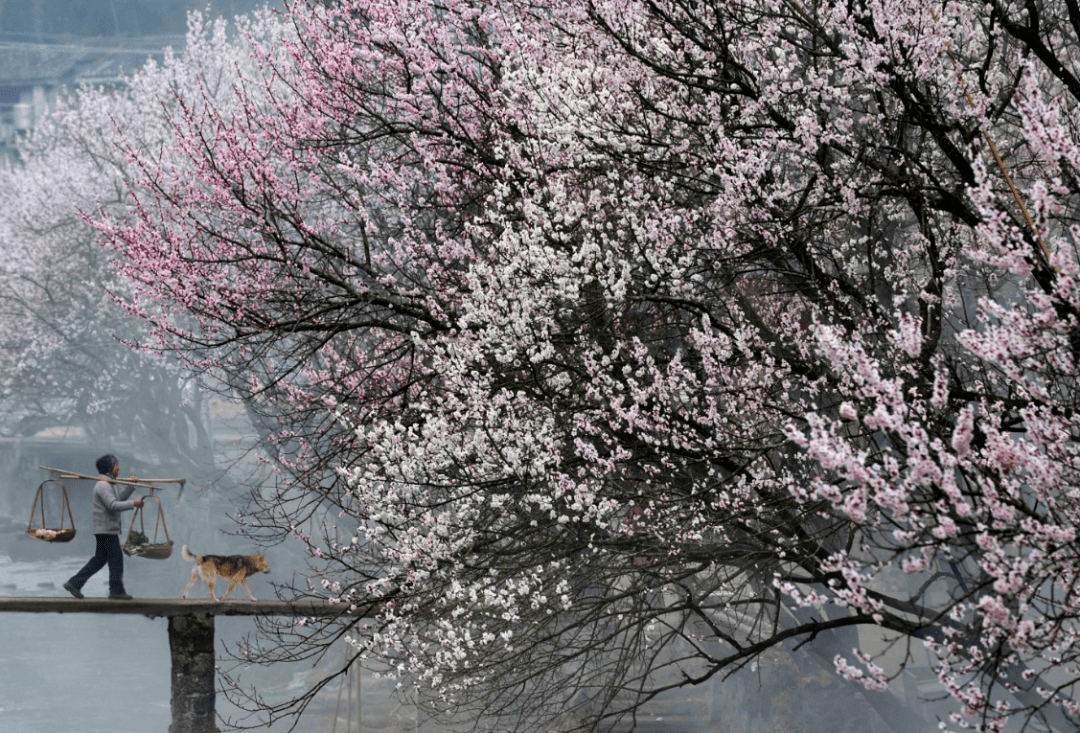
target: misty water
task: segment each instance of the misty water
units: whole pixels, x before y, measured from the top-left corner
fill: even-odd
[[[0,613],[0,733],[28,733],[41,730],[65,730],[83,733],[167,733],[171,720],[171,662],[166,619],[131,614],[31,613]],[[227,498],[191,488],[181,503],[168,496],[165,503],[174,551],[165,561],[124,556],[125,590],[139,598],[180,598],[190,578],[192,565],[181,558],[179,547],[188,542],[194,552],[225,554],[264,551],[273,573],[252,576],[247,583],[257,599],[275,598],[272,581],[285,581],[302,570],[301,554],[288,546],[261,548],[229,534],[228,512],[235,508]],[[0,469],[17,478],[0,497],[0,597],[70,597],[62,586],[93,554],[93,537],[86,525],[90,513],[88,485],[71,487],[73,510],[78,530],[75,540],[65,546],[26,538],[26,518],[33,492],[27,466],[15,467],[0,450]],[[402,731],[415,727],[415,713],[391,692],[392,684],[367,672],[357,691],[354,674],[347,686],[331,685],[326,688],[296,730],[317,731],[340,732],[359,730],[360,708],[364,709],[364,731]],[[272,702],[292,698],[329,673],[334,663],[341,662],[343,650],[333,650],[319,662],[244,669],[243,680]],[[253,617],[215,617],[216,646],[220,663],[232,667],[226,649],[257,629]],[[108,596],[108,568],[103,568],[82,589],[87,598]],[[219,715],[237,720],[243,713],[218,692],[215,706]],[[199,583],[191,591],[191,598],[208,598],[206,585]],[[260,730],[274,733],[288,729],[287,721]],[[237,587],[231,602],[246,603],[242,589]],[[129,530],[131,512],[123,517],[123,532]]]
[[[70,730],[85,733],[167,733],[170,722],[170,658],[166,621],[134,615],[4,613],[0,615],[0,733],[26,733],[39,730]],[[792,660],[773,655],[731,682],[688,689],[657,704],[639,729],[646,733],[723,732],[739,733],[817,731],[828,721],[830,733],[886,733],[890,729],[869,712],[853,689],[841,685],[834,677]],[[30,548],[22,547],[19,560],[0,555],[0,596],[68,597],[61,584],[84,564],[84,556],[55,556],[56,547],[34,541]],[[125,583],[130,594],[143,597],[180,597],[191,569],[176,553],[164,562],[125,557]],[[416,721],[392,695],[385,682],[365,675],[363,698],[365,717],[364,731],[415,731]],[[252,670],[252,679],[264,694],[278,698],[299,692],[318,670],[299,666],[294,669]],[[346,730],[345,706],[351,701],[332,687],[297,730],[331,733],[334,712],[338,713],[337,732]],[[226,642],[254,629],[252,619],[217,617],[215,626],[220,654]],[[83,589],[87,597],[107,596],[107,570],[100,571]],[[249,582],[256,597],[273,597],[268,582],[258,576]],[[217,697],[217,712],[227,715],[237,713],[220,693]],[[205,586],[195,586],[193,597],[206,594]],[[437,730],[426,724],[423,731]]]
[[[84,732],[167,733],[171,720],[171,664],[166,619],[124,614],[4,613],[0,613],[0,733],[14,733],[58,729]],[[860,686],[842,681],[833,669],[832,655],[841,648],[815,648],[820,639],[792,654],[790,648],[771,650],[733,676],[714,675],[707,683],[675,690],[651,701],[637,718],[640,733],[931,733],[945,708],[927,701],[943,696],[926,669],[913,669],[897,681],[895,704],[917,711],[922,723],[899,730],[884,721]],[[41,465],[77,472],[91,466],[100,448],[83,440],[0,439],[0,538],[0,596],[70,598],[61,585],[93,555],[90,496],[93,480],[66,482],[78,533],[70,544],[49,543],[26,537],[27,520],[38,485],[48,476]],[[181,559],[180,546],[187,543],[195,554],[246,554],[263,550],[272,572],[251,577],[250,591],[259,599],[275,598],[274,583],[303,583],[306,547],[294,541],[262,548],[233,531],[244,488],[226,483],[220,472],[190,481],[181,500],[173,487],[160,492],[174,550],[166,560],[124,557],[125,590],[139,598],[180,598],[191,576],[192,564]],[[354,673],[346,686],[331,682],[316,699],[297,728],[298,732],[442,733],[447,727],[419,723],[415,709],[393,692],[397,683],[366,671],[359,682]],[[243,681],[274,703],[294,698],[337,668],[345,649],[333,649],[319,661],[246,668]],[[256,631],[255,618],[215,617],[216,646],[220,663],[231,667],[227,648]],[[173,473],[118,450],[122,475],[162,476]],[[242,450],[226,451],[217,445],[232,473],[248,478],[244,486],[259,485],[254,461],[244,465]],[[82,590],[89,597],[108,596],[108,570],[101,569]],[[241,714],[220,691],[215,704],[220,715],[235,719]],[[242,425],[222,421],[214,435],[243,434]],[[208,598],[207,586],[198,583],[191,591],[191,598]],[[60,505],[49,503],[46,516],[60,516]],[[123,532],[131,528],[132,512],[124,512]],[[845,648],[858,643],[855,631],[841,644]],[[247,602],[239,587],[230,602]],[[289,720],[262,731],[285,731]]]
[[[166,619],[130,614],[4,613],[0,616],[0,733],[18,733],[46,729],[92,732],[167,733],[171,719],[170,690],[171,661]],[[0,597],[70,597],[61,586],[93,555],[93,536],[89,529],[89,487],[75,482],[69,489],[77,530],[76,540],[64,545],[30,539],[24,535],[35,479],[26,464],[45,459],[23,460],[16,465],[4,451],[0,465],[12,480],[7,492],[0,492]],[[178,503],[174,492],[164,500],[175,550],[165,561],[124,556],[124,580],[127,591],[138,598],[180,598],[190,577],[192,565],[180,558],[180,545],[189,542],[195,552],[227,554],[255,552],[261,549],[225,534],[229,501],[194,489]],[[250,680],[278,698],[302,688],[306,668],[251,671]],[[219,656],[224,657],[225,647],[255,629],[251,617],[217,617],[215,627]],[[108,596],[108,568],[103,568],[82,589],[87,598]],[[258,598],[274,598],[270,576],[260,575],[249,580],[250,589]],[[288,558],[271,548],[266,555],[287,576]],[[219,693],[217,711],[228,716],[237,713]],[[208,597],[206,586],[201,584],[191,590],[192,598]],[[123,515],[123,532],[129,530],[132,514]],[[244,597],[239,587],[233,593]]]
[[[170,722],[170,657],[166,619],[124,614],[106,614],[0,613],[0,640],[3,662],[0,666],[0,733],[55,729],[95,733],[166,733]],[[89,556],[48,559],[50,547],[42,543],[42,560],[16,560],[0,555],[0,596],[31,597],[68,597],[61,584],[79,569]],[[188,576],[174,563],[125,558],[125,584],[132,595],[159,597],[161,588],[163,571],[173,576],[174,597],[180,597]],[[82,590],[89,597],[108,596],[108,570],[103,568]],[[251,620],[239,618],[216,621],[219,643],[222,636],[238,631]],[[268,596],[267,589],[252,580],[252,591]],[[220,713],[230,707],[220,695],[217,704]]]
[[[9,732],[56,729],[77,730],[86,733],[129,731],[133,733],[159,733],[168,730],[170,719],[170,655],[165,620],[132,615],[4,613],[0,618],[0,643],[3,647],[3,663],[0,667],[0,731]],[[85,558],[66,558],[57,560],[15,561],[0,555],[0,595],[31,597],[66,595],[60,585],[83,565]],[[83,591],[89,596],[107,596],[107,569],[92,578]]]
[[[170,722],[170,657],[165,618],[151,619],[136,615],[0,613],[0,644],[4,663],[0,667],[0,733],[19,733],[55,729],[95,733],[167,733]],[[727,682],[683,690],[653,706],[653,714],[639,721],[643,733],[792,733],[828,730],[832,733],[888,733],[892,730],[871,712],[855,690],[824,671],[806,665],[804,658],[767,655],[760,664]],[[0,555],[0,596],[68,597],[61,584],[82,566],[85,557],[48,558],[51,548],[42,543],[42,559],[13,559]],[[125,579],[128,591],[136,596],[163,597],[171,585],[173,597],[180,597],[191,567],[177,558],[179,552],[164,562],[125,557]],[[415,731],[416,723],[399,701],[395,703],[385,682],[364,676],[365,731]],[[313,670],[308,667],[252,671],[261,692],[275,698],[300,692]],[[346,731],[345,696],[334,696],[332,687],[297,730],[329,733],[334,728],[331,711],[338,713],[337,731]],[[219,646],[254,629],[251,619],[218,617],[215,624]],[[100,571],[83,589],[88,596],[107,596],[107,570]],[[256,578],[250,584],[257,597],[271,597],[267,583]],[[237,713],[220,693],[217,697],[218,712],[227,715]],[[192,595],[205,594],[205,586],[197,586]],[[422,731],[438,730],[426,724]]]
[[[171,719],[170,658],[166,619],[123,614],[4,613],[0,615],[0,733],[27,733],[40,730],[66,730],[84,733],[167,733]],[[83,565],[84,557],[16,561],[0,554],[0,596],[27,597],[68,597],[61,585]],[[176,589],[172,597],[180,597],[189,576],[169,560],[161,563],[125,557],[125,581],[130,594],[161,598],[164,593],[140,593],[140,588],[159,590],[166,566]],[[277,698],[302,691],[311,665],[288,670],[253,670],[248,674],[264,694]],[[223,644],[253,630],[255,622],[245,617],[217,617],[215,627],[220,655]],[[323,730],[327,711],[338,700],[333,687],[322,706],[300,730]],[[82,590],[89,597],[105,597],[108,593],[106,568],[93,577]],[[218,712],[226,716],[240,713],[219,693],[216,702]],[[273,597],[267,586],[256,579],[248,582],[257,597]],[[364,692],[371,712],[379,708],[375,687]],[[346,701],[338,706],[341,732],[346,727]],[[191,597],[205,596],[205,586],[196,586]],[[262,730],[283,730],[284,724]]]
[[[0,733],[22,733],[54,729],[84,732],[167,733],[171,719],[171,664],[166,619],[124,614],[0,613]],[[707,684],[676,690],[651,702],[637,721],[640,733],[818,733],[928,733],[937,727],[929,706],[917,698],[939,693],[910,675],[905,676],[899,701],[922,712],[927,724],[899,732],[885,723],[855,686],[841,681],[828,663],[802,648],[802,654],[773,650],[728,680],[715,675]],[[31,450],[24,440],[17,451],[0,439],[0,473],[10,480],[0,495],[0,596],[69,598],[61,585],[93,555],[93,537],[89,527],[91,482],[73,482],[69,489],[78,535],[66,546],[26,538],[27,517],[36,486],[45,476],[38,466],[65,463],[65,471],[92,464],[94,447],[68,441]],[[297,581],[303,574],[303,551],[293,543],[262,548],[230,533],[238,498],[213,481],[189,486],[181,502],[170,489],[163,494],[174,551],[165,561],[125,556],[125,587],[133,596],[145,598],[180,598],[190,577],[192,565],[181,558],[179,548],[186,542],[196,554],[229,554],[265,551],[272,573],[255,575],[248,583],[256,598],[274,598],[273,582]],[[428,724],[417,727],[416,712],[393,693],[394,683],[365,672],[359,694],[352,686],[329,685],[319,696],[296,730],[332,733],[361,730],[367,733],[436,733],[447,728]],[[334,650],[319,662],[248,668],[244,679],[273,702],[292,698],[326,675],[342,658],[343,650]],[[216,652],[224,665],[226,648],[257,629],[251,617],[215,617]],[[107,597],[108,570],[103,568],[82,590],[89,597]],[[143,475],[162,475],[160,471],[121,454],[121,465]],[[218,714],[235,719],[239,713],[220,692],[216,700]],[[205,584],[193,587],[191,598],[208,597]],[[288,721],[263,730],[277,732],[288,728]],[[129,529],[132,513],[124,513],[123,530]],[[241,589],[236,588],[234,602],[246,602]],[[59,515],[59,507],[49,506],[49,516]]]

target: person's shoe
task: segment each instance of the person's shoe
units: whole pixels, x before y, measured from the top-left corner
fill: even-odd
[[[65,582],[62,587],[66,590],[73,596],[77,599],[83,599],[84,596],[79,589],[72,584],[70,580]]]
[[[120,594],[110,594],[109,597],[110,600],[133,600],[132,596],[126,593],[122,593]]]

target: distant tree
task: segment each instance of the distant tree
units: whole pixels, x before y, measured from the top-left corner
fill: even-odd
[[[296,534],[311,552],[312,586],[292,589],[377,613],[377,620],[277,629],[277,647],[252,646],[247,662],[304,657],[342,636],[410,682],[430,708],[498,729],[615,728],[662,692],[728,674],[779,648],[820,659],[858,687],[896,731],[932,726],[889,691],[890,681],[926,646],[937,679],[957,703],[950,725],[1002,731],[1008,723],[1077,730],[1080,417],[1077,406],[1080,83],[1075,79],[1080,15],[1070,2],[795,2],[704,3],[693,0],[390,3],[348,0],[288,6],[297,39],[262,48],[259,67],[237,88],[238,107],[187,97],[170,110],[171,137],[159,148],[133,146],[135,209],[96,218],[134,289],[128,307],[148,319],[162,347],[237,391],[275,431],[269,451],[282,477],[246,518],[252,535]],[[285,704],[252,703],[271,716],[303,710],[320,686]],[[900,653],[888,662],[867,652],[882,637]]]
[[[42,427],[74,424],[92,431],[116,436],[129,430],[113,423],[133,417],[123,406],[135,393],[146,394],[135,385],[145,379],[162,378],[167,371],[126,348],[116,340],[135,331],[139,325],[112,302],[108,290],[118,282],[109,254],[96,242],[95,232],[79,218],[78,205],[97,206],[92,196],[109,195],[118,196],[115,170],[104,162],[77,156],[58,147],[30,155],[27,164],[9,164],[2,172],[3,208],[0,217],[0,236],[4,243],[5,259],[0,268],[0,313],[2,320],[3,394],[9,431],[30,435]],[[175,370],[160,386],[164,390],[184,380]]]
[[[186,92],[229,97],[241,64],[248,59],[242,42],[229,40],[224,20],[211,24],[194,15],[185,51],[136,72],[122,89],[82,88],[51,115],[19,149],[19,157],[0,169],[0,236],[6,256],[0,266],[0,373],[0,402],[5,406],[5,431],[29,435],[46,426],[79,426],[97,440],[121,440],[161,462],[191,472],[214,462],[206,420],[206,391],[177,363],[151,351],[129,348],[142,340],[146,324],[118,306],[117,299],[134,293],[120,276],[115,256],[101,246],[98,233],[83,217],[87,214],[123,210],[130,205],[126,182],[131,164],[120,143],[136,149],[160,146],[170,135],[163,109]]]

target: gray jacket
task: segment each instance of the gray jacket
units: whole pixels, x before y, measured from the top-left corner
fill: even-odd
[[[136,486],[115,486],[108,481],[108,477],[102,475],[94,487],[93,494],[93,534],[110,534],[119,535],[121,531],[121,512],[134,509],[134,500],[128,501],[128,497],[134,492]]]

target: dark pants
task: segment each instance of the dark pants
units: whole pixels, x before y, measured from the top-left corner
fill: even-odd
[[[123,555],[118,535],[110,534],[95,534],[96,544],[96,553],[79,572],[70,579],[71,584],[80,590],[89,579],[108,563],[109,569],[109,589],[110,595],[117,595],[125,593],[123,582]]]

